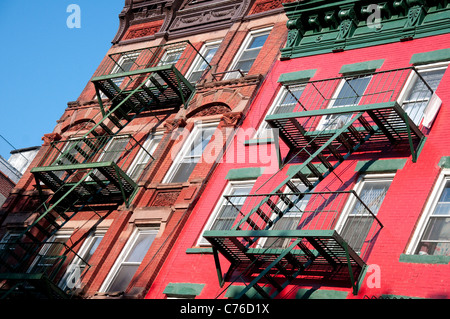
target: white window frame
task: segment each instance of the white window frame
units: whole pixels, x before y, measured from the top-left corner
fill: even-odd
[[[164,132],[156,132],[154,133],[150,133],[146,139],[138,153],[127,170],[127,174],[131,179],[134,172],[138,165],[144,164],[143,160],[146,156],[147,151],[150,155],[150,156],[154,158],[153,155],[163,137]],[[145,163],[145,165],[141,172],[136,177],[135,182],[139,180],[141,175],[144,170],[146,165],[150,161],[150,157]]]
[[[205,42],[202,47],[199,51],[199,55],[197,55],[190,67],[185,77],[188,81],[192,83],[196,83],[197,81],[194,82],[189,79],[195,71],[196,72],[203,71],[203,73],[206,69],[201,70],[200,68],[204,62],[206,58],[205,55],[208,51],[209,50],[217,46],[217,50],[219,48],[221,43],[222,43],[222,39],[218,40],[216,40]],[[213,56],[211,59],[211,60],[215,57]],[[211,61],[208,61],[209,65]]]
[[[443,169],[438,177],[430,195],[426,203],[422,214],[419,220],[416,228],[409,245],[405,252],[405,253],[410,255],[414,255],[417,248],[426,229],[428,222],[434,211],[439,201],[445,187],[446,182],[450,180],[450,169]]]
[[[346,76],[341,79],[337,87],[327,108],[330,109],[350,106],[357,105],[362,101],[360,99],[357,104],[352,104],[335,106],[338,97],[344,87],[345,83],[349,81],[357,78],[361,78],[370,77],[370,79],[364,91],[365,92],[368,88],[372,79],[371,75],[362,76],[356,75],[353,77],[348,77]],[[327,126],[328,116],[336,118],[343,116],[339,114],[333,114],[335,115],[322,116],[316,128],[317,131],[338,129],[342,127],[346,123],[342,123],[342,125],[338,125],[341,123],[336,123],[332,124],[330,128],[325,127]],[[352,117],[352,113],[348,113],[347,118],[348,116],[347,122]]]
[[[58,286],[62,289],[66,289],[67,285],[67,280],[70,280],[73,273],[77,268],[80,272],[80,276],[83,272],[84,268],[80,269],[82,264],[86,261],[85,259],[86,255],[90,250],[96,238],[101,237],[103,238],[107,231],[107,228],[98,228],[87,237],[83,243],[77,254],[74,259],[68,267],[66,272],[59,282]]]
[[[123,264],[132,265],[130,264],[136,265],[139,267],[142,261],[138,263],[136,262],[124,262],[130,252],[131,249],[135,244],[139,234],[145,233],[157,236],[158,232],[158,229],[154,227],[136,227],[116,260],[113,266],[110,270],[107,276],[100,287],[99,292],[107,292],[111,285],[114,281],[120,269]],[[136,275],[134,273],[133,277]]]
[[[229,72],[225,74],[224,79],[224,80],[237,78],[240,73],[235,70],[235,69],[241,58],[243,54],[247,49],[253,38],[259,36],[266,34],[270,34],[270,33],[273,28],[272,26],[264,28],[250,31],[243,42],[235,56],[228,70]],[[261,52],[262,48],[261,49],[259,53]],[[236,72],[231,72],[234,71]]]
[[[215,120],[214,122],[199,122],[195,124],[193,129],[183,143],[183,144],[177,155],[175,157],[171,166],[163,179],[162,183],[171,183],[171,181],[178,169],[184,157],[190,152],[191,146],[204,129],[213,128],[217,128],[218,124]],[[201,161],[202,155],[197,163],[197,164]],[[214,132],[213,135],[214,137]]]
[[[274,114],[278,107],[282,106],[281,104],[290,92],[288,91],[297,91],[298,88],[300,91],[302,86],[304,91],[306,87],[306,83],[300,83],[298,84],[283,85],[277,95],[272,104],[267,112],[266,116]],[[255,138],[260,139],[269,139],[274,138],[273,133],[268,123],[263,119],[256,132]],[[297,104],[293,107],[297,106]]]
[[[203,236],[203,232],[210,230],[216,219],[221,209],[228,201],[224,196],[231,195],[234,190],[238,188],[242,188],[248,186],[252,188],[254,187],[256,180],[229,181],[221,195],[214,208],[209,218],[202,231],[200,236],[197,241],[197,246],[212,246]]]
[[[404,86],[404,88],[397,99],[397,103],[403,108],[407,97],[415,84],[418,76],[415,72],[411,72]],[[430,72],[440,70],[446,70],[450,64],[450,60],[445,62],[441,62],[428,64],[415,67],[418,73],[426,72]],[[425,111],[428,106],[427,105],[421,118],[416,125],[418,126],[422,123],[424,116]],[[427,100],[430,101],[432,97]]]

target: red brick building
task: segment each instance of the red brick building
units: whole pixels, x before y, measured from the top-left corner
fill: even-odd
[[[143,298],[151,286],[206,185],[236,127],[241,123],[264,77],[278,58],[287,36],[286,17],[279,1],[127,1],[119,16],[120,26],[110,50],[77,100],[69,103],[53,131],[43,137],[44,145],[3,206],[1,274],[3,297],[33,296],[31,292],[48,297],[117,298]]]
[[[237,135],[228,149],[192,212],[146,298],[182,297],[211,298],[276,298],[297,299],[334,298],[343,299],[386,298],[450,298],[448,277],[450,256],[449,248],[448,171],[448,105],[450,97],[450,75],[447,69],[450,58],[450,31],[445,21],[450,17],[449,4],[444,1],[406,1],[375,3],[368,1],[298,1],[284,6],[289,33],[280,57],[267,75],[250,107]],[[237,161],[235,149],[241,150]]]

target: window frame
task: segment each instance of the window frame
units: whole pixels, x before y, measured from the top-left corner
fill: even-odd
[[[164,132],[160,131],[155,133],[150,132],[138,153],[133,160],[126,172],[127,175],[136,182],[140,179],[143,172],[148,164],[149,164],[150,158],[144,163],[142,160],[146,157],[146,150],[150,155],[154,159],[153,155],[158,147],[163,137]],[[139,165],[144,164],[144,165],[140,173],[134,178],[133,177],[134,174],[138,174],[135,171]]]
[[[140,234],[147,233],[155,236],[150,246],[149,251],[151,247],[158,234],[159,230],[157,227],[135,227],[132,233],[128,239],[125,245],[116,259],[113,265],[109,271],[100,288],[99,291],[100,292],[108,293],[110,288],[116,279],[121,267],[124,263],[128,265],[134,264],[139,267],[142,263],[142,261],[138,263],[136,262],[126,262],[125,260],[129,255],[132,251],[131,250],[134,246]],[[132,278],[130,283],[136,274],[135,272]],[[127,287],[124,291],[129,288],[129,282]],[[149,252],[147,250],[146,254]]]
[[[274,26],[264,27],[266,28],[257,29],[249,31],[236,54],[230,66],[227,70],[227,72],[224,77],[224,80],[234,79],[238,77],[232,74],[235,74],[239,71],[236,68],[237,64],[239,63],[242,56],[247,49],[251,42],[255,37],[267,34],[269,36]],[[265,43],[264,43],[259,52],[257,56],[259,55]],[[255,62],[257,58],[256,56]],[[253,67],[254,61],[252,65]]]
[[[405,105],[406,100],[414,86],[419,76],[415,72],[411,72],[405,84],[403,89],[397,98],[397,102],[403,110]],[[415,66],[416,71],[420,74],[420,73],[436,71],[441,70],[445,70],[443,76],[445,76],[445,73],[448,68],[450,61],[441,62],[433,63],[417,66]],[[422,123],[424,118],[425,111],[429,104],[427,104],[424,110],[420,120],[416,125],[419,127]],[[428,97],[428,102],[429,103],[433,96]]]
[[[178,153],[173,160],[173,161],[162,182],[163,183],[180,183],[178,182],[172,182],[173,178],[178,171],[183,159],[190,153],[191,147],[197,138],[202,132],[204,129],[215,128],[215,129],[208,143],[209,144],[217,129],[219,122],[215,121],[213,122],[201,122],[195,123],[194,127],[192,130],[182,143],[183,143]],[[203,155],[203,151],[202,154],[199,158],[199,160],[196,165],[200,162]]]
[[[411,255],[422,255],[420,254],[415,254],[415,250],[416,251],[426,230],[430,217],[432,217],[437,205],[444,190],[447,181],[450,181],[450,169],[443,169],[437,179],[427,200],[414,232],[412,236],[409,244],[404,254]],[[437,255],[433,255],[425,254],[428,256],[439,256]]]
[[[260,139],[269,139],[274,138],[273,134],[270,127],[266,121],[265,122],[265,117],[270,115],[277,114],[276,112],[278,108],[284,106],[282,103],[288,96],[290,94],[301,90],[301,87],[303,87],[302,93],[300,95],[299,99],[306,87],[306,83],[293,83],[288,85],[282,85],[278,93],[259,126],[255,134],[255,138]],[[294,105],[294,109],[299,104],[297,103]],[[292,87],[293,88],[298,90],[293,91]],[[270,130],[270,132],[267,131]]]
[[[221,40],[213,40],[205,42],[199,51],[199,55],[197,55],[190,67],[185,77],[189,82],[194,84],[198,82],[201,78],[201,74],[199,79],[195,81],[193,81],[189,78],[196,72],[198,72],[202,71],[202,75],[206,69],[201,70],[199,69],[202,65],[204,61],[205,57],[204,56],[208,50],[217,46],[217,49],[213,56],[212,55],[211,61],[208,61],[209,65],[212,60],[217,52],[223,40],[224,39],[219,39]]]
[[[356,74],[350,77],[346,76],[343,76],[338,85],[326,109],[330,109],[344,107],[359,105],[361,98],[359,99],[358,103],[354,104],[347,104],[336,106],[335,105],[338,97],[345,85],[347,83],[352,80],[361,78],[361,79],[365,78],[369,78],[367,85],[364,90],[363,96],[370,84],[372,79],[372,75],[368,74]],[[331,118],[333,117],[338,118],[344,115],[339,114],[332,114],[334,115],[327,115],[321,116],[320,120],[316,127],[316,131],[329,130],[333,130],[338,129],[344,125],[345,123],[341,126],[335,126],[339,123],[334,123],[329,129],[327,126],[328,116]],[[347,123],[351,119],[352,115],[351,112],[346,115],[348,116]],[[349,97],[345,99],[349,99]]]
[[[242,188],[247,186],[251,187],[250,194],[257,180],[252,179],[250,180],[229,181],[222,192],[213,209],[206,223],[201,232],[196,244],[196,246],[205,247],[210,247],[211,245],[203,236],[204,232],[210,230],[223,206],[224,206],[227,201],[224,196],[232,194],[235,189]]]
[[[390,188],[395,177],[396,173],[369,173],[367,174],[363,174],[359,176],[357,181],[352,189],[357,195],[359,197],[361,196],[361,192],[364,188],[364,185],[368,182],[377,182],[390,181],[389,187],[387,191],[385,196],[386,196]],[[343,231],[350,215],[356,203],[357,198],[351,195],[349,199],[345,204],[340,215],[336,224],[335,229],[340,236],[343,236]],[[379,212],[375,212],[375,216],[377,216]],[[385,198],[383,198],[383,202],[381,204],[383,203]],[[360,216],[359,214],[354,216]]]

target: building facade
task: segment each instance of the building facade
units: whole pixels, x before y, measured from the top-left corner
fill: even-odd
[[[448,278],[450,256],[447,200],[448,184],[448,105],[450,96],[448,64],[450,60],[449,5],[447,1],[397,1],[393,2],[312,0],[283,4],[287,18],[288,37],[280,57],[267,75],[235,137],[196,205],[146,298],[284,298],[288,299],[327,298],[350,299],[377,298],[448,298],[450,294]]]
[[[446,1],[411,1],[377,2],[361,0],[323,1],[240,1],[230,0],[138,1],[126,0],[112,47],[77,100],[69,103],[53,132],[43,136],[43,146],[2,207],[0,278],[2,298],[40,297],[77,298],[289,298],[330,298],[353,299],[388,297],[425,298],[448,298],[450,293],[447,278],[450,263],[447,197],[450,161],[446,132],[450,94],[448,66],[450,59],[450,4]]]
[[[33,297],[124,298],[143,298],[153,283],[191,212],[211,177],[235,128],[241,123],[263,79],[278,57],[287,37],[286,18],[280,2],[266,1],[127,1],[119,16],[120,26],[111,48],[77,100],[69,103],[53,131],[43,137],[44,144],[2,208],[2,229],[1,282],[3,298]]]

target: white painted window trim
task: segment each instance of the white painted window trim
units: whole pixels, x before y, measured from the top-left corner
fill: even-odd
[[[372,174],[368,173],[360,176],[357,181],[353,189],[359,197],[366,182],[377,182],[388,181],[388,180],[392,182],[395,176],[395,173],[384,173]],[[348,199],[342,211],[336,224],[335,228],[338,233],[341,233],[349,215],[356,202],[356,196],[351,195],[349,201]]]
[[[211,228],[217,217],[222,207],[227,201],[224,196],[232,194],[233,190],[240,187],[249,186],[253,187],[256,181],[257,180],[243,180],[241,181],[230,181],[226,186],[215,206],[211,214],[208,219],[208,220],[203,229],[200,236],[197,241],[197,246],[211,246],[209,242],[203,237],[203,233]]]
[[[270,34],[270,33],[273,28],[272,26],[264,28],[250,31],[247,35],[240,47],[228,69],[228,71],[234,71],[237,64],[240,60],[244,52],[247,48],[253,38],[257,36],[262,35],[266,33]],[[225,80],[234,78],[233,76],[234,72],[229,72],[225,74],[224,79]]]
[[[410,93],[415,83],[418,76],[415,72],[411,72],[405,84],[403,89],[400,93],[397,99],[397,103],[403,108],[403,104],[405,103],[407,97]],[[441,62],[428,64],[425,65],[415,66],[415,69],[420,73],[424,72],[428,72],[447,69],[450,63],[450,60],[445,62]],[[417,125],[418,127],[422,123],[424,115],[421,119]]]
[[[405,252],[406,254],[413,255],[420,241],[428,223],[428,221],[435,209],[442,193],[445,187],[446,182],[450,180],[450,169],[443,169],[437,179],[430,195],[426,203],[422,213],[420,217],[410,243],[407,248]]]
[[[204,62],[204,58],[203,60],[205,54],[211,47],[218,46],[222,43],[222,39],[218,40],[213,40],[205,42],[202,47],[199,51],[199,55],[197,55],[187,72],[185,78],[189,79],[191,75],[195,72],[200,71],[199,68],[202,64]]]
[[[213,121],[215,122],[199,122],[195,123],[194,127],[187,138],[185,140],[177,155],[175,157],[171,165],[162,182],[163,183],[170,183],[170,181],[177,170],[182,160],[188,153],[193,142],[195,141],[199,134],[201,134],[203,129],[215,127],[217,128],[219,122]],[[173,152],[173,149],[170,151]]]
[[[106,292],[109,288],[115,279],[118,272],[125,259],[130,252],[130,250],[134,245],[137,239],[139,234],[144,233],[154,234],[157,235],[158,229],[154,227],[136,227],[127,242],[119,255],[113,265],[105,279],[100,287],[99,292]]]

